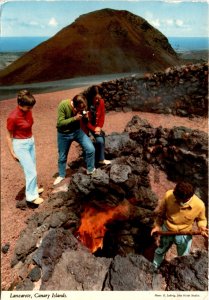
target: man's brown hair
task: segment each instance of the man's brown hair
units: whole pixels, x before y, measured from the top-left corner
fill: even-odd
[[[175,197],[176,198],[180,200],[184,201],[189,199],[194,195],[195,189],[190,183],[186,182],[179,182],[174,189],[174,191],[173,193]]]
[[[87,105],[87,101],[84,95],[83,94],[79,94],[75,96],[74,97],[72,101],[73,101],[73,106],[76,108],[80,107],[81,103],[82,104],[85,106],[86,109]]]

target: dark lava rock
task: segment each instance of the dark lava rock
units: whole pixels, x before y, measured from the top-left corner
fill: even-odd
[[[33,290],[34,286],[34,284],[30,279],[26,278],[25,280],[17,285],[16,288],[17,291],[29,291]]]
[[[55,266],[57,262],[60,258],[64,250],[70,247],[71,248],[75,250],[77,249],[78,242],[73,236],[71,233],[65,230],[60,228],[61,229],[50,229],[48,233],[44,238],[40,246],[34,254],[33,259],[37,265],[41,267],[42,271],[42,281],[44,282],[48,280],[51,276],[53,272]]]
[[[142,256],[138,255],[130,255],[123,257],[117,255],[113,260],[110,267],[105,284],[104,290],[121,291],[143,291],[156,290],[154,289],[160,290],[160,286],[153,285],[153,275],[156,275],[152,263],[147,260]]]
[[[127,181],[130,173],[131,175],[131,167],[127,165],[119,165],[115,164],[111,167],[110,172],[110,179],[115,183],[121,183],[126,181],[126,179]]]
[[[2,247],[1,251],[2,249],[2,253],[6,254],[8,251],[10,247],[10,245],[11,244],[7,243],[3,246]]]
[[[37,266],[35,266],[31,271],[29,275],[29,277],[31,280],[31,281],[35,282],[39,280],[41,277],[41,269]]]
[[[205,251],[198,251],[190,255],[175,258],[167,265],[163,271],[167,285],[167,290],[180,291],[203,291],[208,290],[208,253]]]
[[[70,248],[65,251],[55,266],[54,271],[51,277],[47,282],[43,282],[41,286],[41,290],[54,290],[89,291],[101,291],[111,262],[111,259],[105,258],[98,258],[91,254],[88,249],[80,244],[77,249]]]

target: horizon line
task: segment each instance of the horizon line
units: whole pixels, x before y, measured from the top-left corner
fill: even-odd
[[[37,37],[42,38],[50,38],[54,36],[55,35],[49,36],[42,36],[36,35],[38,36],[0,36],[0,40],[2,38],[11,38],[9,37],[14,38],[33,38]],[[190,37],[195,38],[209,38],[208,34],[207,36],[178,36],[174,35],[176,36],[171,35],[173,36],[164,36],[168,38],[174,37],[181,38],[181,37],[184,38]]]

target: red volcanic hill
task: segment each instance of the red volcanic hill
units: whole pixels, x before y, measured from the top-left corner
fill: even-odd
[[[121,10],[103,9],[82,15],[70,25],[64,28],[54,36],[31,50],[0,72],[0,83],[6,85],[57,80],[83,76],[118,73],[133,72],[151,72],[161,70],[179,63],[178,57],[165,36],[149,24],[146,20],[127,11]]]

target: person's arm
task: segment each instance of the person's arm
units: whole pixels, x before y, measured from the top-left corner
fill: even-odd
[[[90,131],[95,132],[96,126],[95,127],[92,123],[92,112],[90,111],[88,111],[88,122],[86,124],[87,127]]]
[[[80,123],[80,128],[88,135],[89,135],[88,120],[88,118],[81,118]]]
[[[89,130],[93,131],[96,134],[100,134],[101,132],[101,130],[104,124],[105,116],[105,108],[104,101],[105,100],[101,99],[100,100],[99,106],[97,114],[98,119],[96,123],[96,126],[92,125],[90,120],[87,125],[89,129]]]
[[[101,128],[104,126],[105,116],[105,107],[104,100],[102,99],[100,99],[99,108],[99,114],[98,119],[97,126]]]
[[[208,228],[206,227],[207,225],[207,221],[205,213],[205,207],[203,204],[203,208],[200,213],[196,219],[198,228],[200,229],[202,235],[206,237],[208,237]]]
[[[19,161],[19,160],[14,152],[12,142],[13,135],[11,131],[7,130],[7,133],[6,137],[8,146],[10,153],[12,156],[14,160]]]
[[[153,229],[151,230],[151,234],[152,236],[154,232],[160,231],[165,219],[166,213],[166,203],[165,201],[166,197],[163,197],[165,198],[161,200],[158,205],[156,209],[156,218],[155,220]]]
[[[68,117],[67,114],[66,106],[62,103],[60,103],[58,107],[58,114],[57,127],[61,127],[66,126],[73,122],[80,120],[82,117],[82,115],[80,114],[76,114],[78,115],[72,116],[72,115]],[[70,108],[69,113],[70,115],[71,110],[71,108]]]
[[[87,123],[88,130],[89,129],[91,131],[95,132],[96,126],[92,125],[90,121]]]

